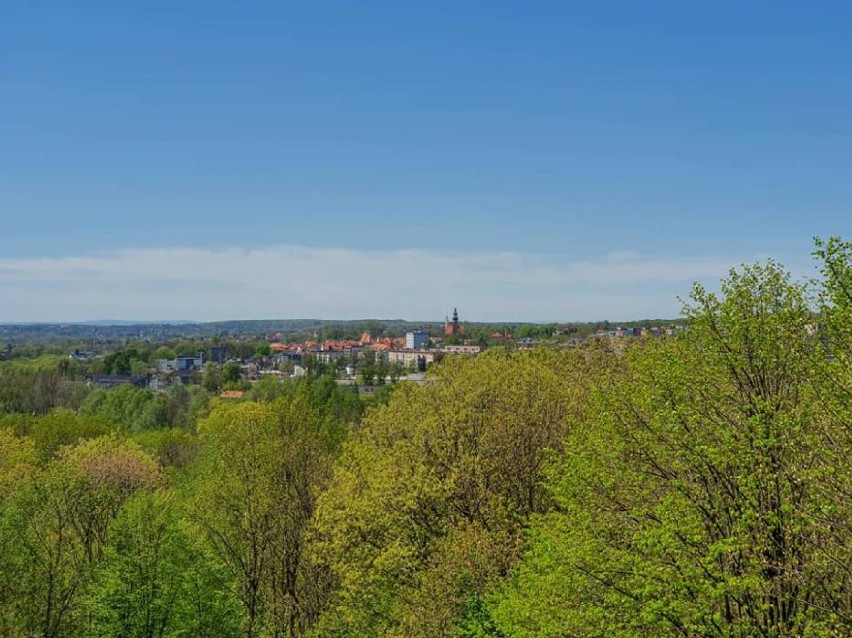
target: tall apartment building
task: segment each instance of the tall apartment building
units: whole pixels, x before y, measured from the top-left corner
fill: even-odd
[[[408,350],[419,350],[425,348],[425,347],[429,340],[429,335],[422,331],[410,331],[406,333],[405,340],[405,348]]]

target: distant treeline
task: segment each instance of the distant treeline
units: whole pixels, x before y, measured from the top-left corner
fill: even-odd
[[[342,321],[320,320],[259,320],[176,324],[130,324],[114,325],[62,324],[0,324],[0,360],[32,358],[45,354],[65,354],[74,350],[104,352],[133,344],[140,348],[153,344],[181,348],[181,344],[191,344],[194,352],[216,342],[268,341],[280,332],[282,339],[294,341],[313,339],[359,339],[366,331],[374,337],[403,337],[407,331],[421,330],[438,337],[443,334],[443,322],[410,322],[402,320],[364,320]],[[463,322],[465,329],[464,339],[475,343],[488,344],[494,332],[519,338],[547,339],[564,336],[583,339],[601,330],[608,330],[617,326],[626,328],[664,326],[683,321],[674,319],[644,319],[617,323],[611,321],[550,323],[545,324]]]

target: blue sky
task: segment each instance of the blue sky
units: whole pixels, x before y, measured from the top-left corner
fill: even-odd
[[[456,304],[469,320],[570,320],[675,316],[692,280],[716,281],[730,265],[771,256],[807,274],[811,237],[852,231],[852,9],[842,3],[526,2],[342,3],[42,0],[0,3],[0,321],[170,318],[207,319],[298,316],[440,318]]]

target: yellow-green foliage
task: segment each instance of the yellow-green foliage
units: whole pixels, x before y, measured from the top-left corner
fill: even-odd
[[[804,291],[774,262],[733,271],[717,297],[696,286],[687,312],[692,326],[682,337],[633,349],[625,357],[622,371],[597,391],[585,428],[571,431],[562,457],[553,461],[548,484],[560,508],[532,521],[529,550],[508,588],[493,599],[493,616],[504,635],[531,638],[571,636],[712,636],[731,638],[851,635],[852,627],[852,527],[849,368],[838,368],[835,362],[848,358],[848,296],[837,295],[814,316]]]
[[[27,479],[38,467],[38,455],[33,441],[27,437],[17,437],[10,428],[0,427],[0,501],[10,494],[16,487]]]
[[[0,439],[0,636],[11,638],[181,638],[328,638],[649,638],[846,638],[852,629],[852,245],[835,238],[816,244],[823,279],[799,286],[774,262],[738,269],[713,293],[696,286],[685,312],[688,326],[677,338],[627,340],[614,350],[595,342],[572,350],[489,351],[475,358],[449,357],[430,372],[423,386],[403,382],[371,404],[363,420],[364,402],[330,378],[261,382],[239,402],[209,401],[206,390],[181,386],[163,395],[133,388],[93,392],[79,413],[65,409],[63,370],[1,372]]]
[[[300,635],[314,622],[327,590],[326,572],[309,561],[304,552],[304,533],[315,507],[316,494],[326,485],[336,451],[345,432],[345,424],[335,418],[334,387],[331,395],[325,396],[320,385],[300,383],[286,389],[273,403],[254,403],[220,404],[198,426],[201,448],[201,467],[193,499],[195,518],[203,529],[214,552],[226,567],[237,587],[237,594],[243,605],[245,636]]]
[[[340,584],[335,599],[317,631],[362,636],[451,636],[456,621],[483,590],[510,567],[517,557],[522,524],[531,513],[549,509],[552,501],[540,484],[539,473],[549,450],[560,447],[574,417],[582,408],[583,388],[591,367],[586,353],[522,352],[511,355],[492,351],[478,358],[449,360],[424,387],[405,385],[395,391],[389,403],[370,414],[355,439],[346,445],[329,490],[321,496],[315,521],[314,554],[327,563]]]

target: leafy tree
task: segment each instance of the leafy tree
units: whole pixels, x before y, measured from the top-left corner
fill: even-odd
[[[106,539],[109,522],[118,514],[123,503],[140,489],[152,489],[161,483],[160,468],[154,459],[143,451],[137,443],[112,435],[84,441],[73,447],[63,449],[56,461],[60,471],[68,471],[76,484],[81,488],[77,496],[80,507],[75,509],[73,520],[76,531],[80,534],[89,564],[98,561]]]
[[[255,345],[253,354],[255,358],[260,358],[268,356],[271,354],[270,344],[265,342],[260,342]]]
[[[109,354],[105,356],[103,361],[104,369],[104,373],[112,375],[131,375],[131,359],[130,354],[126,351],[117,351]]]
[[[176,358],[176,353],[174,349],[169,347],[165,345],[162,345],[155,349],[151,354],[150,358],[153,360],[172,360]]]
[[[202,386],[177,384],[169,388],[165,394],[166,402],[166,426],[188,430],[194,430],[197,419],[207,414],[209,407],[210,395]]]
[[[294,396],[302,392],[309,394],[314,405],[318,406],[326,417],[331,419],[331,424],[345,424],[359,422],[363,413],[363,406],[357,393],[350,388],[341,386],[330,376],[324,376],[317,379],[299,379],[292,385]],[[337,434],[341,437],[345,433],[338,427]]]
[[[173,468],[177,470],[187,469],[197,457],[199,444],[196,436],[184,430],[169,428],[167,429],[146,430],[133,435],[133,439],[148,453],[156,459],[164,469]]]
[[[816,336],[823,342],[824,347],[816,350],[815,366],[818,379],[813,385],[819,396],[825,413],[839,419],[848,414],[848,406],[852,396],[852,243],[842,241],[835,236],[825,242],[818,240],[815,255],[821,262],[824,285],[819,290],[817,300],[819,311],[819,323]],[[849,444],[849,428],[840,428],[846,435],[842,443]]]
[[[492,610],[501,630],[511,636],[703,636],[746,637],[839,636],[850,632],[850,532],[848,402],[820,400],[820,394],[835,392],[815,385],[815,369],[850,344],[831,341],[822,345],[816,337],[805,290],[771,262],[730,272],[719,297],[696,285],[686,313],[692,327],[681,337],[634,348],[626,354],[622,374],[604,378],[585,427],[575,428],[550,474],[549,485],[559,508],[534,520],[530,534],[531,548],[510,586],[496,601]]]
[[[16,491],[29,482],[39,469],[39,458],[34,443],[27,437],[17,437],[11,429],[0,426],[0,636],[19,636],[19,614],[21,610],[20,589],[20,577],[27,567],[27,558],[21,550],[20,543],[20,519],[17,512]]]
[[[68,360],[51,358],[47,363],[21,367],[11,363],[0,366],[0,413],[27,413],[44,414],[55,408],[77,409],[88,391],[84,383],[74,379],[72,373],[59,370],[59,363]]]
[[[14,551],[4,554],[3,563],[16,565],[18,572],[7,583],[6,599],[2,615],[13,635],[55,637],[67,635],[73,625],[78,593],[85,581],[87,567],[83,545],[74,525],[74,513],[78,496],[83,489],[82,481],[73,477],[70,472],[54,468],[20,487],[11,506],[6,508],[6,528],[14,532]]]
[[[218,392],[220,389],[222,384],[219,372],[219,368],[217,364],[210,362],[208,362],[204,365],[202,377],[202,386],[208,391],[212,393]]]
[[[212,545],[238,584],[239,597],[244,607],[246,637],[260,635],[266,610],[262,586],[268,575],[271,561],[269,544],[277,522],[274,518],[274,492],[273,469],[278,449],[269,442],[270,430],[275,427],[274,418],[264,406],[245,404],[232,408],[226,417],[221,408],[214,411],[203,426],[202,441],[206,442],[210,466],[205,482],[198,490],[197,515],[208,535]]]
[[[580,405],[582,371],[588,367],[578,353],[528,352],[510,355],[493,352],[474,359],[454,359],[437,369],[434,383],[423,387],[400,383],[387,404],[368,414],[357,438],[346,445],[329,489],[321,495],[315,519],[314,553],[326,562],[340,584],[316,631],[316,635],[393,636],[451,636],[458,630],[458,618],[474,623],[483,593],[507,571],[519,555],[522,524],[532,512],[548,510],[552,501],[539,483],[539,471],[545,461],[547,448],[557,447],[565,435],[565,418]]]
[[[221,374],[221,384],[238,383],[241,379],[242,374],[240,365],[236,362],[230,361],[223,366]]]
[[[149,365],[146,361],[139,359],[135,359],[131,361],[130,368],[130,374],[141,377],[144,377],[148,373],[149,369]]]
[[[218,406],[199,426],[202,448],[202,472],[196,493],[195,517],[205,531],[212,547],[235,581],[244,612],[244,634],[249,637],[263,635],[296,636],[302,634],[318,612],[319,600],[325,590],[324,572],[315,568],[305,559],[303,535],[314,508],[317,489],[327,481],[333,454],[346,430],[313,396],[311,383],[292,385],[293,390],[274,404],[243,403]]]
[[[30,437],[17,437],[10,428],[0,427],[0,502],[10,494],[18,485],[29,477],[38,467],[39,459],[35,444]]]
[[[19,433],[29,435],[43,459],[47,460],[55,456],[62,447],[72,445],[82,440],[100,437],[116,429],[108,421],[96,416],[79,415],[67,410],[56,410],[32,421],[29,427]]]
[[[289,393],[289,380],[284,380],[270,376],[266,376],[253,384],[248,392],[248,397],[256,401],[270,403],[283,396]]]
[[[135,387],[129,384],[121,384],[115,388],[107,390],[99,389],[92,392],[81,406],[79,412],[83,415],[96,415],[121,426],[128,430],[133,431],[165,427],[169,425],[169,408],[167,396],[155,394],[147,389]]]
[[[159,482],[159,472],[155,462],[134,444],[109,436],[84,441],[77,446],[64,448],[42,473],[34,476],[15,492],[11,505],[6,511],[7,528],[15,530],[16,547],[12,561],[20,568],[5,606],[13,626],[24,636],[35,635],[52,638],[70,635],[84,622],[80,606],[81,595],[103,553],[108,537],[107,531],[122,505],[135,491],[155,487]]]
[[[369,363],[365,363],[360,368],[362,383],[368,386],[374,385],[375,381],[376,373],[374,364]]]
[[[239,636],[237,601],[230,595],[223,571],[203,551],[192,537],[191,530],[181,523],[173,495],[161,492],[141,492],[131,498],[110,526],[110,538],[103,561],[99,566],[84,602],[88,619],[86,635],[96,637],[156,638],[189,635],[201,637]]]
[[[109,390],[99,389],[92,392],[78,410],[81,415],[101,418],[132,432],[171,427],[190,429],[194,426],[195,417],[206,410],[209,397],[208,393],[203,387],[177,385],[172,387],[165,393],[155,393],[145,388],[137,388],[126,383]]]

